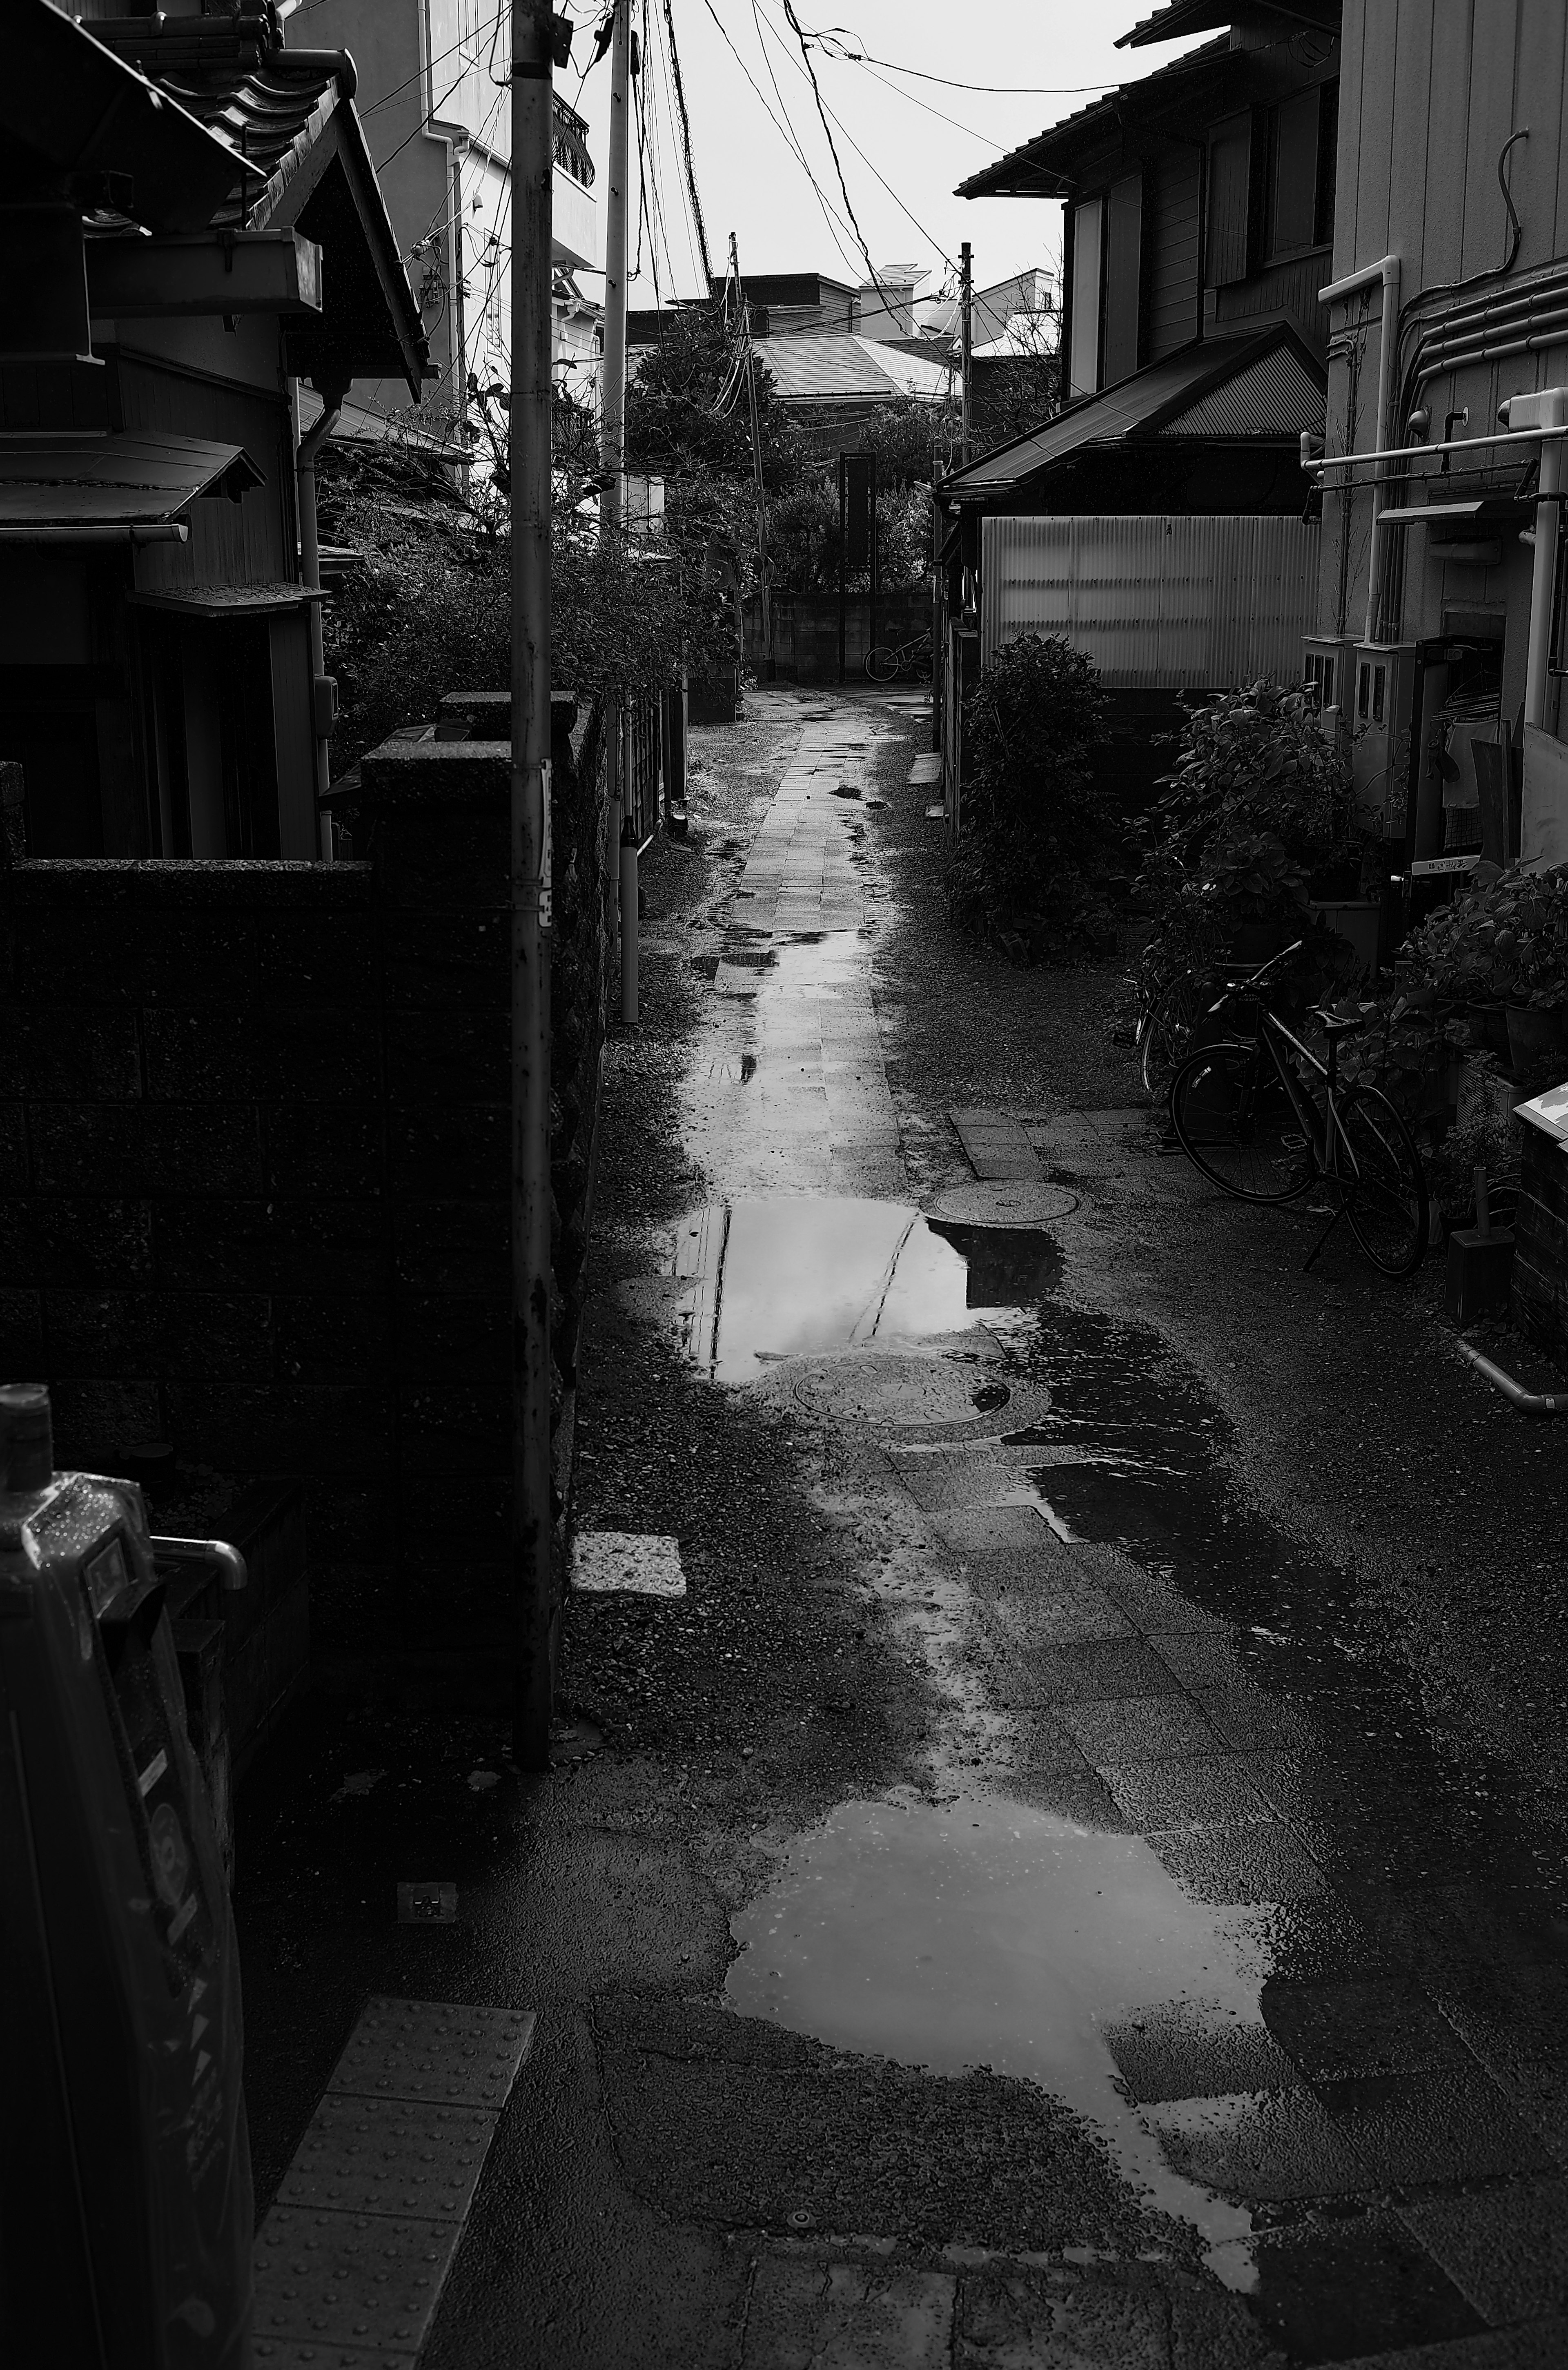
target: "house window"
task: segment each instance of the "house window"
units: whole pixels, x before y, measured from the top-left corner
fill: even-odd
[[[1104,212],[1105,200],[1098,196],[1074,207],[1068,399],[1096,393],[1101,382],[1100,370]]]
[[[1337,149],[1339,84],[1336,77],[1320,86],[1317,176],[1317,202],[1314,227],[1314,245],[1332,245],[1333,236]]]
[[[1265,259],[1271,262],[1304,252],[1314,244],[1318,193],[1320,91],[1315,87],[1297,93],[1271,110],[1269,199],[1265,245]]]
[[[1251,262],[1252,123],[1250,109],[1216,124],[1209,136],[1208,206],[1205,284],[1216,290],[1247,278]]]
[[[1133,174],[1113,185],[1106,201],[1106,258],[1104,280],[1103,385],[1113,385],[1135,374],[1139,364],[1142,201],[1142,177]]]

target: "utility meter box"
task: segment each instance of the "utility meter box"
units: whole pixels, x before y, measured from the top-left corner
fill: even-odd
[[[1414,644],[1384,645],[1359,643],[1353,646],[1351,696],[1346,719],[1350,735],[1352,770],[1360,811],[1368,823],[1379,828],[1385,840],[1403,840],[1407,833],[1410,767],[1416,671]]]
[[[0,2157],[0,2357],[10,2370],[245,2370],[249,2362],[252,2190],[241,2084],[240,1998],[236,1939],[213,1821],[185,1731],[181,1685],[140,1490],[130,1483],[53,1470],[48,1396],[40,1386],[0,1387],[0,2088],[5,2122]]]
[[[1309,636],[1304,641],[1304,680],[1318,691],[1320,720],[1326,738],[1336,742],[1346,725],[1346,710],[1350,694],[1351,644],[1343,637]]]

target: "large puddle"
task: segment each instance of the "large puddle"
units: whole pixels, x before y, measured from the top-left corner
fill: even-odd
[[[741,1384],[755,1380],[767,1366],[790,1356],[940,1340],[987,1320],[1009,1329],[1025,1324],[1059,1271],[1059,1257],[1043,1234],[938,1223],[908,1204],[850,1197],[763,1195],[711,1205],[688,1221],[683,1241],[692,1288],[686,1317],[689,1352],[718,1381]]]
[[[845,1803],[790,1847],[777,1883],[732,1920],[740,1950],[725,1990],[731,2007],[849,2050],[893,2057],[944,2076],[979,2067],[1036,2082],[1090,2120],[1107,2140],[1124,2175],[1155,2204],[1196,2225],[1214,2249],[1251,2232],[1251,2216],[1173,2172],[1117,2084],[1105,2031],[1179,2006],[1188,2025],[1243,2038],[1261,2025],[1259,1996],[1267,1959],[1263,1912],[1208,1910],[1189,1900],[1140,1837],[1100,1833],[998,1796],[973,1794],[936,1806],[916,1797]],[[1232,2277],[1250,2284],[1246,2262]]]

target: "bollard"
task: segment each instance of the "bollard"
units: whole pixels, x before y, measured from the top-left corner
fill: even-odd
[[[623,823],[620,845],[619,922],[620,951],[621,1021],[624,1026],[637,1026],[639,1021],[639,846],[635,820],[628,814]]]

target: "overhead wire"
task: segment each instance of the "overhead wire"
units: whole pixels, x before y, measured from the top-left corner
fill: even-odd
[[[768,118],[804,171],[826,219],[836,244],[844,251],[829,204],[797,140],[774,113],[764,94],[719,16],[712,0],[703,1],[719,32]]]
[[[705,293],[709,290],[712,276],[709,247],[698,191],[691,146],[690,125],[675,37],[673,0],[663,0],[674,92],[678,108],[686,185],[701,261],[701,284]]]
[[[681,144],[672,91],[672,77],[663,31],[656,16],[651,17],[651,41],[653,64],[647,69],[652,76],[653,105],[663,97],[664,119],[672,154],[678,155]],[[686,248],[698,289],[706,294],[709,283],[698,261],[693,233],[692,209],[687,186],[678,167],[671,175],[679,195]],[[673,294],[676,275],[674,260],[667,247]]]
[[[758,0],[749,0],[763,62],[777,99],[785,128],[829,227],[841,260],[858,272],[860,262],[854,245],[854,235],[847,221],[833,208],[816,178],[793,122],[768,55],[764,25]]]
[[[791,0],[781,0],[785,16],[800,44],[803,63],[818,113],[833,160],[847,213],[862,253],[872,282],[885,307],[887,299],[852,203],[830,122],[810,53],[810,46]]]
[[[777,31],[769,28],[773,39],[785,52],[791,63],[807,73],[832,146],[832,132],[829,123],[836,127],[849,145],[911,224],[932,247],[951,270],[956,271],[959,266],[932,232],[923,224],[862,149],[838,116],[827,109],[807,55],[803,68]],[[891,312],[892,306],[872,263],[862,236],[860,242],[872,282],[885,307]],[[786,15],[797,25],[791,0],[782,0]],[[833,153],[842,186],[843,175],[836,146]]]

